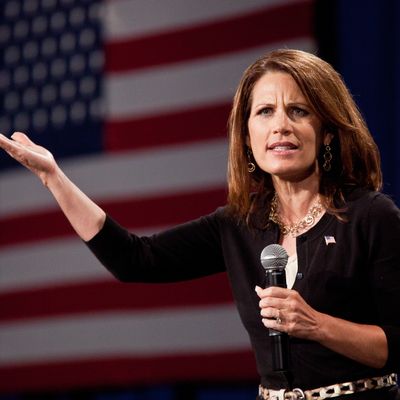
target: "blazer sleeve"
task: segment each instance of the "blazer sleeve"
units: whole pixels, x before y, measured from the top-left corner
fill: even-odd
[[[400,367],[400,211],[390,199],[382,194],[378,194],[373,201],[368,213],[369,236],[368,240],[370,253],[368,258],[372,260],[371,271],[371,282],[373,289],[374,301],[378,315],[379,324],[386,334],[388,344],[389,356],[387,361],[386,368],[398,371]]]
[[[98,259],[117,279],[127,282],[173,282],[201,277],[224,271],[225,269],[221,247],[219,231],[220,215],[224,212],[220,209],[211,214],[153,235],[140,237],[128,231],[108,215],[103,227],[97,235],[86,243],[89,248]]]

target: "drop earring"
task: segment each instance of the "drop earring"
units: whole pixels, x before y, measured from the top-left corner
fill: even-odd
[[[332,157],[331,148],[329,145],[325,145],[325,152],[323,155],[324,161],[323,165],[323,169],[327,172],[329,172],[330,171],[332,166],[331,165]]]
[[[255,171],[256,167],[253,161],[252,160],[251,155],[252,157],[252,152],[249,146],[247,149],[247,154],[248,162],[247,166],[248,168],[248,172],[251,173]]]

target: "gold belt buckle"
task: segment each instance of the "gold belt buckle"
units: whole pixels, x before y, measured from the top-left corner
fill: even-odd
[[[296,399],[301,400],[305,400],[306,398],[305,394],[302,390],[298,388],[294,388],[293,391],[297,397],[296,398]]]
[[[269,389],[268,392],[269,396],[269,400],[285,400],[285,397],[286,389],[275,390]]]

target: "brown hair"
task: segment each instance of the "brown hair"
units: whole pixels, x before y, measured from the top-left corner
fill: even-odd
[[[330,145],[333,153],[332,168],[328,173],[322,169],[323,158],[320,154],[318,161],[321,167],[320,192],[327,200],[325,205],[329,213],[339,215],[339,205],[343,206],[345,188],[349,185],[380,191],[382,183],[379,151],[357,106],[339,74],[326,62],[314,55],[299,50],[283,49],[273,51],[262,57],[245,70],[236,92],[228,124],[229,136],[228,181],[228,204],[230,211],[241,219],[247,220],[261,196],[265,197],[264,204],[268,209],[274,191],[271,176],[258,168],[252,173],[248,173],[248,163],[246,139],[248,135],[248,122],[251,106],[253,89],[257,81],[267,72],[276,71],[288,73],[294,79],[313,110],[322,122],[321,139],[328,132],[334,135]],[[255,192],[255,196],[250,196],[250,192]]]

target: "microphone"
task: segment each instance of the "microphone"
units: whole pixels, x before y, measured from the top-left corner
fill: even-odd
[[[285,270],[288,260],[288,255],[285,249],[281,246],[277,244],[271,244],[263,249],[260,257],[261,263],[266,273],[266,287],[275,286],[285,288],[287,287]],[[273,361],[273,371],[288,371],[289,367],[289,347],[288,336],[287,334],[273,329],[269,329],[269,334],[271,342]]]

